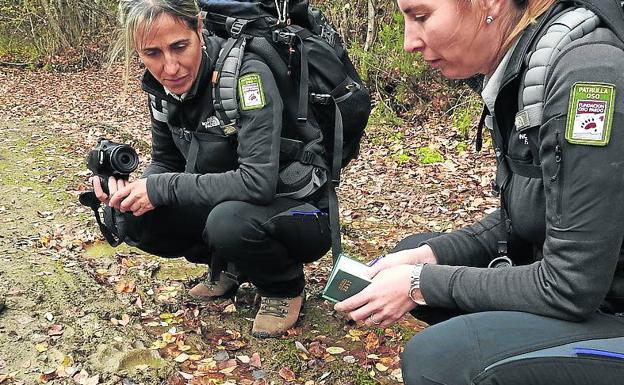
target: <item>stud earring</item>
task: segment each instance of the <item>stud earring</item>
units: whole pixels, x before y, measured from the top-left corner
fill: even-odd
[[[494,17],[490,15],[488,15],[485,20],[485,21],[487,24],[491,24],[494,20]]]

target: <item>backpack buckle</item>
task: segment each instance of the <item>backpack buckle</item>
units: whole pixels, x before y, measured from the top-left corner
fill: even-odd
[[[326,105],[330,103],[332,96],[328,94],[322,94],[312,93],[310,94],[312,103]]]
[[[295,37],[295,33],[289,32],[282,30],[275,30],[273,31],[272,32],[272,38],[274,42],[280,42],[284,43],[288,45],[293,45],[293,42]]]
[[[231,23],[230,30],[229,29],[230,35],[234,38],[238,38],[241,33],[248,22],[248,20],[236,19]]]
[[[315,157],[315,155],[313,152],[309,151],[304,151],[301,157],[301,163],[308,164],[313,164],[313,161]]]
[[[172,130],[177,135],[179,139],[182,139],[188,142],[192,142],[192,132],[189,131],[184,128],[178,127],[173,127]]]
[[[320,37],[324,40],[333,48],[335,48],[336,40],[336,32],[334,29],[327,25],[323,25],[320,32]]]

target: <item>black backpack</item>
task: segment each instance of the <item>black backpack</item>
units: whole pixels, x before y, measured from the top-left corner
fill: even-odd
[[[227,40],[216,63],[213,84],[215,110],[225,133],[237,132],[238,107],[237,92],[238,75],[244,51],[260,57],[270,68],[281,94],[284,106],[278,189],[278,195],[299,199],[307,197],[326,184],[329,191],[329,210],[332,233],[332,253],[335,260],[341,251],[337,196],[335,190],[340,181],[340,171],[357,155],[371,109],[370,95],[350,60],[338,34],[319,10],[309,5],[307,0],[199,0],[199,5],[205,13],[205,26],[208,31]]]

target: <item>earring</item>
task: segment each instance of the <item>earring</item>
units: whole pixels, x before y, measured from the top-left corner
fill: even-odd
[[[494,17],[490,15],[488,15],[485,20],[486,24],[490,24],[494,21]]]

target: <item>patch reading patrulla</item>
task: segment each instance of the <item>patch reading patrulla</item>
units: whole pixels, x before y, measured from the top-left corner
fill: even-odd
[[[615,89],[614,85],[602,83],[587,83],[581,82],[574,84],[571,91],[568,109],[568,116],[565,137],[568,142],[575,144],[581,144],[599,146],[605,146],[609,141],[611,129],[613,113],[613,108],[615,96]]]
[[[243,111],[263,108],[265,105],[265,101],[261,78],[259,74],[255,73],[247,74],[239,78],[238,85],[240,100],[240,106]]]

